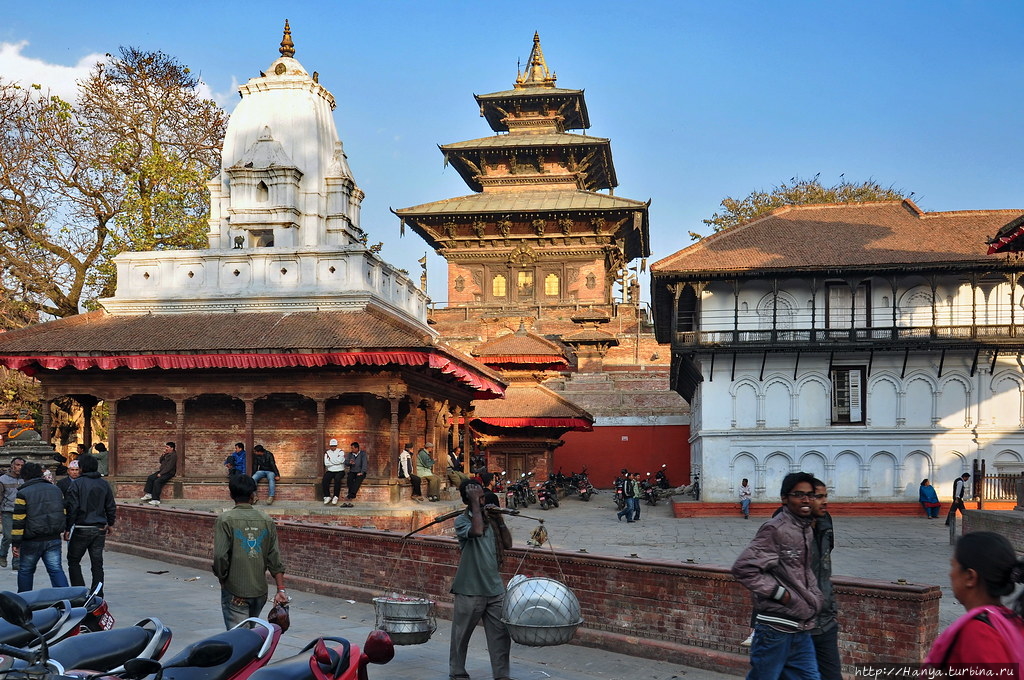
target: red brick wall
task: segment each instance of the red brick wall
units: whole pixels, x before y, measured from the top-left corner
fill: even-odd
[[[565,474],[574,471],[579,472],[586,465],[590,480],[597,488],[611,488],[613,481],[623,467],[633,471],[656,473],[663,463],[667,464],[666,473],[670,483],[677,486],[689,482],[690,464],[689,425],[673,426],[619,426],[597,427],[591,432],[570,432],[563,435],[564,445],[555,450],[553,466],[556,472],[560,467]]]
[[[750,596],[723,567],[601,557],[572,553],[530,552],[515,549],[507,552],[504,571],[506,580],[517,571],[529,576],[545,576],[564,581],[579,598],[585,621],[576,638],[576,643],[716,670],[744,673],[749,660],[738,644],[749,632]],[[290,584],[301,589],[367,601],[391,589],[436,599],[441,615],[450,613],[450,587],[458,558],[458,545],[452,538],[429,536],[402,543],[400,536],[386,532],[282,521],[277,526]],[[841,612],[842,631],[840,641],[844,664],[894,662],[922,659],[938,630],[939,587],[836,577],[834,581]],[[113,549],[204,569],[211,565],[213,514],[119,505],[117,531],[108,542]]]
[[[1024,553],[1024,512],[1017,511],[967,510],[963,516],[963,533],[968,533],[974,531],[991,531],[1001,534],[1011,541],[1018,553]]]

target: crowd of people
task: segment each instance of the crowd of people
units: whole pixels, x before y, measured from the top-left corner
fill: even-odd
[[[18,592],[32,590],[36,568],[41,560],[53,587],[85,586],[81,561],[88,553],[91,570],[91,588],[97,588],[104,581],[103,556],[106,537],[111,533],[116,519],[116,507],[113,490],[101,472],[100,459],[80,445],[76,457],[70,461],[64,458],[66,475],[55,483],[46,474],[47,468],[36,462],[26,462],[23,458],[15,457],[6,473],[0,476],[0,508],[3,536],[0,546],[0,567],[7,568],[9,550],[11,570],[17,572]],[[66,559],[68,575],[63,571],[62,542],[68,542]],[[99,443],[97,447],[105,460],[106,449]]]

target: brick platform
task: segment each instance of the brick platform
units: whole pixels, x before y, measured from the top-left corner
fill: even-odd
[[[900,517],[922,516],[923,511],[919,502],[853,502],[837,501],[829,504],[829,513],[835,516],[849,516]],[[671,501],[673,515],[678,518],[730,516],[737,516],[741,514],[739,502],[711,503],[689,501]],[[751,503],[750,516],[760,518],[769,518],[780,505],[777,503]],[[984,510],[1012,510],[1017,503],[1006,501],[988,501],[984,503]],[[979,502],[969,502],[964,504],[967,509],[978,509]],[[944,516],[950,506],[946,502],[940,509],[940,516]]]
[[[508,550],[502,575],[507,579],[516,573],[563,579],[580,600],[586,624],[577,633],[576,643],[618,652],[738,674],[745,673],[750,660],[738,643],[748,633],[750,596],[722,566],[600,556],[561,551]],[[301,589],[367,602],[387,590],[426,595],[437,601],[440,615],[450,615],[450,587],[458,558],[457,542],[448,537],[428,536],[404,542],[399,535],[385,531],[327,526],[311,515],[306,521],[279,521],[279,534],[290,582]],[[872,662],[899,662],[922,658],[938,631],[940,587],[838,577],[833,581],[845,622],[840,640],[844,660],[848,665]],[[211,562],[214,513],[119,503],[117,530],[107,543],[112,549],[206,570]],[[353,520],[378,523],[382,518],[366,516]]]

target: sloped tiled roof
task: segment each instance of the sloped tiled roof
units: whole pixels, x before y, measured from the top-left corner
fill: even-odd
[[[508,135],[496,135],[442,145],[442,151],[453,150],[484,149],[525,148],[553,146],[567,146],[582,147],[600,145],[609,145],[610,139],[570,133],[545,133]]]
[[[0,365],[28,372],[42,369],[57,370],[64,368],[112,370],[125,367],[135,369],[270,368],[371,365],[422,366],[452,377],[473,390],[477,399],[501,397],[504,381],[499,374],[467,356],[434,340],[431,335],[384,309],[371,304],[354,311],[174,314],[112,315],[102,310],[27,327],[0,334]]]
[[[500,356],[504,357],[517,356],[543,356],[558,360],[565,360],[563,351],[556,343],[521,329],[517,332],[498,337],[483,343],[475,348],[472,354],[486,361],[488,357]]]
[[[434,343],[430,335],[403,322],[397,317],[379,308],[370,307],[360,311],[299,312],[290,313],[154,314],[136,316],[114,315],[98,311],[36,325],[0,334],[0,354],[27,353],[91,353],[112,354],[158,352],[328,351],[362,349],[431,347]]]
[[[581,419],[593,423],[594,417],[585,410],[562,397],[548,388],[533,382],[514,382],[505,390],[505,399],[475,402],[473,417],[480,419],[525,418],[540,419]]]
[[[647,203],[602,193],[578,190],[546,191],[531,190],[515,192],[506,191],[486,192],[451,198],[401,209],[395,211],[400,217],[434,215],[504,213],[512,211],[525,212],[563,212],[583,210],[635,210],[647,208]]]
[[[741,271],[777,269],[840,269],[853,267],[967,263],[987,260],[987,243],[1000,228],[1021,214],[1021,210],[965,211],[924,213],[910,200],[898,201],[801,206],[780,208],[761,218],[720,232],[651,265],[653,273],[708,271]]]

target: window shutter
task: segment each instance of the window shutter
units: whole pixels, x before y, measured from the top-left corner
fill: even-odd
[[[847,372],[849,383],[849,397],[850,423],[858,423],[863,421],[862,410],[862,388],[861,390],[862,375],[859,370],[851,370]]]

